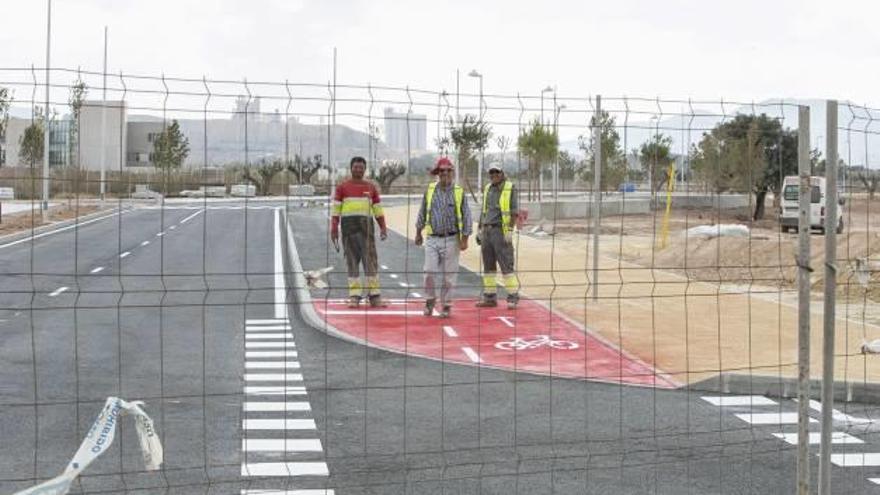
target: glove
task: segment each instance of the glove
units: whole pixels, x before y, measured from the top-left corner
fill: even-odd
[[[504,240],[506,244],[511,244],[513,239],[513,231],[511,230],[504,234]]]

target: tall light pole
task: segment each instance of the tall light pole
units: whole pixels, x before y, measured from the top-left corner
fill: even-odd
[[[481,124],[484,117],[483,88],[483,75],[474,69],[469,72],[467,76],[477,78],[479,79],[479,120]],[[480,162],[479,160],[477,183],[478,191],[482,192],[482,176],[484,164],[484,151],[485,145],[480,150]]]
[[[50,57],[51,35],[51,0],[47,0],[47,38],[46,45],[45,90],[44,126],[43,147],[43,166],[41,215],[44,222],[46,220],[49,201],[49,157],[50,135],[50,115],[49,111],[50,101]]]
[[[558,149],[554,160],[553,179],[554,197],[558,197],[559,193],[559,153]],[[554,133],[557,138],[557,142],[559,142],[558,126],[559,116],[562,110],[566,108],[566,104],[555,105],[554,126]],[[554,105],[556,102],[556,95],[554,92]]]
[[[106,117],[107,95],[107,63],[108,41],[108,29],[105,25],[104,34],[104,46],[103,69],[102,95],[101,112],[101,139],[100,168],[100,197],[102,204],[105,199],[106,189],[106,141]]]
[[[549,85],[541,90],[540,101],[540,111],[541,125],[544,126],[544,93],[552,92],[555,90]]]

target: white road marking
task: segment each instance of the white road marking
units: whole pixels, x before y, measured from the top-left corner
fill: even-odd
[[[863,444],[864,441],[858,438],[843,432],[832,432],[831,442],[834,444]],[[773,435],[789,444],[794,445],[798,444],[798,433],[773,433]],[[821,443],[821,432],[809,432],[808,444],[817,445]]]
[[[160,232],[156,234],[157,237],[161,237],[165,235],[165,232]]]
[[[411,293],[412,297],[420,299],[423,296],[419,293],[417,292],[413,292]]]
[[[331,489],[306,489],[284,490],[271,490],[251,489],[249,490],[241,490],[239,495],[335,495],[335,490]]]
[[[859,424],[868,424],[876,422],[874,419],[864,418],[860,418],[845,414],[836,409],[832,408],[832,418],[836,421]],[[814,400],[810,400],[809,405],[811,409],[821,412],[822,410],[822,405],[820,401]],[[795,398],[794,402],[798,402]]]
[[[284,477],[313,475],[328,476],[329,472],[326,463],[322,462],[279,462],[275,463],[248,463],[242,464],[241,472],[241,476],[275,476]]]
[[[128,251],[124,252],[119,255],[119,258],[124,258],[130,255],[131,253]]]
[[[411,285],[404,282],[399,282],[399,285],[402,287],[407,288]]]
[[[705,396],[701,397],[703,400],[708,402],[713,405],[722,407],[727,406],[765,406],[776,405],[778,403],[764,396],[752,395],[742,395],[740,396]]]
[[[188,216],[182,220],[181,219],[180,224],[184,224],[188,222],[190,220],[203,212],[205,210],[199,210],[194,213]]]
[[[418,311],[414,310],[410,311],[402,310],[367,310],[366,308],[362,310],[328,310],[324,312],[328,315],[338,315],[342,316],[347,315],[362,315],[369,314],[373,315],[394,316],[422,315],[422,311]]]
[[[880,453],[853,453],[837,454],[831,453],[831,463],[841,467],[857,467],[880,466]]]
[[[0,249],[1,249],[47,236],[83,226],[118,215],[118,211],[111,214],[81,222],[77,222],[71,225],[53,230],[30,236],[0,245]]]
[[[390,278],[395,279],[399,278],[398,277],[398,275],[396,274],[389,274]]]
[[[316,430],[316,425],[314,419],[292,419],[288,418],[280,419],[252,419],[244,418],[242,428],[246,430]]]
[[[282,382],[288,382],[303,381],[303,375],[298,373],[244,373],[244,381],[259,381]]]
[[[276,319],[247,319],[245,323],[249,325],[252,324],[283,324],[287,323],[287,318],[278,318]]]
[[[169,230],[174,230],[176,229],[176,225],[171,225],[170,227],[169,225]]]
[[[384,265],[380,265],[383,270],[387,270],[389,269],[388,266],[387,266],[383,264]]]
[[[475,363],[479,363],[482,362],[480,357],[472,348],[467,346],[463,346],[462,349],[463,351],[471,361]]]
[[[66,285],[55,290],[48,294],[51,297],[55,297],[68,290],[69,289]]]
[[[306,401],[304,402],[297,401],[291,402],[264,402],[243,402],[243,410],[246,412],[306,412],[311,411],[310,403]]]
[[[295,361],[245,361],[245,369],[300,369],[301,366],[299,362]]]
[[[245,351],[245,359],[256,358],[267,358],[286,357],[290,357],[294,358],[298,357],[298,351]]]
[[[93,274],[98,273],[104,270],[104,268],[103,266],[99,266],[99,267],[94,268],[89,272]]]
[[[245,342],[245,349],[268,348],[295,348],[296,346],[294,342],[290,341],[291,342]]]
[[[454,329],[450,326],[443,326],[443,331],[450,337],[458,337],[458,335]]]
[[[245,333],[245,340],[271,339],[288,339],[292,340],[294,336],[290,333]]]
[[[242,440],[242,451],[257,452],[322,452],[322,446],[320,439],[299,439],[289,438],[271,439],[254,439],[246,438]]]
[[[867,478],[868,480],[869,481],[876,484],[880,484],[880,478]]]
[[[291,330],[291,325],[247,325],[245,328],[246,331],[256,331],[277,330]]]
[[[798,413],[794,412],[789,413],[741,413],[735,414],[738,418],[748,423],[760,425],[770,425],[793,424],[798,424]],[[814,418],[809,418],[809,423],[815,423],[817,422]]]
[[[494,316],[496,317],[491,317],[489,318],[490,320],[495,319],[502,321],[505,325],[511,328],[512,328],[516,327],[512,320],[515,320],[515,317],[509,316]]]
[[[250,395],[306,395],[306,390],[304,386],[246,386],[244,389],[244,393]]]
[[[150,241],[148,240],[146,240],[142,242],[141,241],[140,246],[146,246],[150,244]]]

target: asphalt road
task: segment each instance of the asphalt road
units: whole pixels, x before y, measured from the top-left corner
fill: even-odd
[[[274,205],[261,203],[245,210],[240,204],[216,205],[206,211],[185,208],[139,209],[26,242],[0,248],[0,493],[11,493],[61,473],[108,396],[144,401],[164,442],[165,464],[162,472],[144,472],[133,428],[124,418],[115,445],[86,471],[74,491],[109,492],[144,489],[143,493],[239,493],[244,490],[331,490],[338,494],[542,494],[547,493],[696,494],[793,493],[796,449],[772,434],[796,432],[795,425],[758,425],[740,419],[734,414],[795,412],[794,402],[773,398],[773,405],[714,406],[696,391],[668,391],[554,378],[439,362],[373,349],[334,338],[306,325],[286,283],[291,338],[266,341],[295,348],[303,394],[272,396],[245,394],[248,332],[276,316],[278,253],[274,243],[277,227]],[[303,267],[345,266],[326,241],[326,209],[295,207],[287,214]],[[394,233],[379,248],[386,297],[411,297],[420,284],[421,250]],[[314,419],[314,428],[244,431],[247,421],[277,418],[277,414],[247,410],[246,402],[307,401],[308,411],[285,414],[285,418]],[[880,492],[867,478],[880,476],[878,467],[833,467],[835,494]],[[243,466],[269,462],[288,466],[325,463],[329,475],[242,476]],[[242,439],[320,440],[320,449],[262,453],[243,448]],[[839,446],[839,452],[878,452],[876,432],[852,427],[847,431],[867,444]],[[344,296],[345,273],[338,269],[329,275],[331,290],[313,290],[312,298]],[[479,281],[474,273],[462,273],[460,297],[475,297]],[[852,404],[846,412],[869,409],[873,406]]]

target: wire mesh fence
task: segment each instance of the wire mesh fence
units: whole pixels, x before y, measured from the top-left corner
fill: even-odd
[[[837,493],[865,493],[880,476],[876,434],[878,369],[875,208],[878,109],[842,102],[832,120],[823,101],[742,102],[559,94],[552,88],[512,95],[485,93],[478,73],[453,90],[346,84],[219,80],[51,69],[48,98],[44,68],[4,68],[0,70],[0,192],[6,195],[0,210],[0,329],[0,491],[15,493],[68,471],[75,492],[353,493],[792,493],[804,477],[798,446],[819,453],[820,431],[830,432],[830,480],[815,455],[808,458],[814,484],[828,479]],[[420,216],[437,158],[448,156],[475,225],[415,244]],[[356,155],[363,157],[382,200],[371,200],[363,239],[355,241],[342,211],[341,250],[329,236]],[[497,166],[516,192],[510,237],[495,237],[487,199],[500,175],[486,173]],[[451,296],[426,309],[426,255],[431,248],[454,260]],[[833,372],[834,411],[821,423],[820,380],[827,368]],[[824,361],[822,334],[833,323],[834,362]],[[77,451],[84,440],[99,457],[86,468]],[[143,401],[143,416],[106,398]],[[367,245],[363,275],[349,258]],[[809,380],[797,380],[804,356],[810,356]],[[494,268],[495,249],[515,263]],[[810,308],[799,310],[799,288],[809,293]],[[826,319],[829,286],[838,303]],[[809,252],[797,244],[807,222]],[[143,437],[162,440],[158,454]],[[390,232],[380,240],[374,218]],[[836,168],[824,158],[837,152]]]

